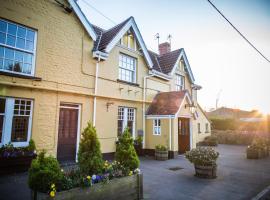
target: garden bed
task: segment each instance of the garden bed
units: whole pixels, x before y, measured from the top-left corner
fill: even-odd
[[[56,200],[79,199],[83,200],[90,199],[119,199],[143,199],[143,174],[136,174],[134,175],[125,177],[117,178],[111,180],[107,183],[97,183],[90,187],[84,188],[75,188],[65,191],[57,192],[54,198]],[[32,200],[48,200],[52,199],[48,194],[37,192],[32,192]]]

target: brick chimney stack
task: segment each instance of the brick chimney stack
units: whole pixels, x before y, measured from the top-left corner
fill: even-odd
[[[171,46],[169,42],[165,42],[160,44],[159,45],[159,54],[161,55],[171,52]]]

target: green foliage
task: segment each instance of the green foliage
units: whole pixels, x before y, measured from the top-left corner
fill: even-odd
[[[186,152],[185,157],[192,163],[196,165],[209,166],[216,165],[216,161],[219,155],[220,154],[213,149],[214,148],[208,147],[199,147],[195,149],[193,149],[190,151]]]
[[[143,140],[143,136],[137,136],[134,142],[134,144],[138,145],[142,145]]]
[[[50,156],[46,156],[45,153],[47,152],[43,151],[38,155],[37,159],[34,159],[29,170],[28,183],[30,188],[33,190],[41,192],[48,192],[50,189],[51,184],[59,185],[59,183],[63,177],[63,173],[61,172],[60,167],[58,161],[54,158]]]
[[[97,174],[102,172],[103,165],[103,161],[101,152],[100,148],[100,144],[98,140],[95,127],[93,127],[91,123],[88,123],[88,125],[84,130],[82,134],[82,139],[81,139],[79,148],[78,157],[79,166],[82,173],[86,175],[90,175]]]
[[[167,151],[168,150],[166,146],[159,144],[155,146],[155,149],[161,151]]]
[[[205,137],[204,141],[200,142],[199,145],[206,146],[217,146],[218,144],[218,140],[216,136],[214,135],[209,136]]]
[[[125,170],[125,173],[127,173],[136,169],[139,165],[139,160],[133,145],[133,139],[128,129],[129,128],[126,128],[122,135],[119,138],[119,143],[117,144],[116,151],[115,155],[116,161],[120,162],[120,164],[124,166]]]
[[[36,146],[34,141],[35,140],[31,139],[30,138],[29,145],[27,148],[28,151],[33,151],[33,153],[36,149]]]

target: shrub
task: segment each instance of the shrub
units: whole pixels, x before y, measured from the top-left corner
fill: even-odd
[[[38,155],[37,159],[34,159],[29,170],[28,183],[30,188],[35,191],[44,192],[48,192],[50,189],[51,184],[59,185],[59,183],[63,176],[63,174],[60,169],[60,167],[58,161],[54,158],[50,156],[47,157],[45,151],[43,151]]]
[[[33,151],[33,153],[36,149],[36,146],[34,141],[35,140],[31,139],[30,138],[29,145],[27,148],[28,151]]]
[[[155,146],[155,149],[161,151],[167,151],[167,147],[163,145],[159,144]]]
[[[190,151],[186,152],[185,156],[189,161],[195,165],[209,166],[216,165],[216,161],[219,155],[220,154],[213,149],[214,148],[206,147],[199,147],[195,149],[193,149]]]
[[[216,136],[213,135],[205,137],[204,141],[200,142],[200,143],[203,147],[204,145],[207,146],[217,146],[218,144],[218,140]]]
[[[81,172],[86,175],[90,175],[97,174],[102,172],[103,165],[103,161],[101,152],[100,148],[100,144],[98,140],[95,127],[94,128],[90,122],[84,130],[82,134],[82,138],[80,142],[79,150],[78,155],[78,161]]]
[[[139,167],[139,160],[133,145],[133,139],[128,129],[129,128],[126,128],[122,135],[119,138],[119,143],[117,144],[116,151],[115,155],[116,161],[120,162],[120,164],[124,166],[125,170],[124,174],[125,173],[129,173],[129,171],[132,171]]]
[[[137,137],[134,142],[135,145],[140,145],[141,147],[143,140],[143,136],[137,136]]]

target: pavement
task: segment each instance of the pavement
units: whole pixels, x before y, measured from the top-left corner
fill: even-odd
[[[179,156],[175,159],[166,161],[157,161],[150,157],[140,157],[141,163],[140,169],[143,173],[144,195],[144,199],[163,200],[169,199],[174,200],[213,200],[248,200],[255,196],[270,184],[270,157],[259,160],[248,160],[245,153],[246,147],[237,145],[219,145],[216,149],[221,154],[218,160],[217,179],[201,179],[194,176],[194,166],[186,160],[183,156]],[[25,200],[30,199],[30,191],[27,184],[27,173],[22,173],[5,176],[0,176],[0,200]],[[168,169],[173,167],[173,170]]]
[[[232,145],[219,145],[216,149],[220,154],[218,160],[217,179],[201,179],[194,176],[194,167],[185,157],[180,155],[176,159],[165,161],[157,161],[152,158],[141,158],[141,170],[144,176],[144,199],[164,200],[166,199],[177,200],[179,199],[190,200],[246,200],[251,199],[270,184],[270,157],[259,160],[250,160],[246,159],[246,146]],[[179,169],[174,171],[168,168],[172,168]]]

